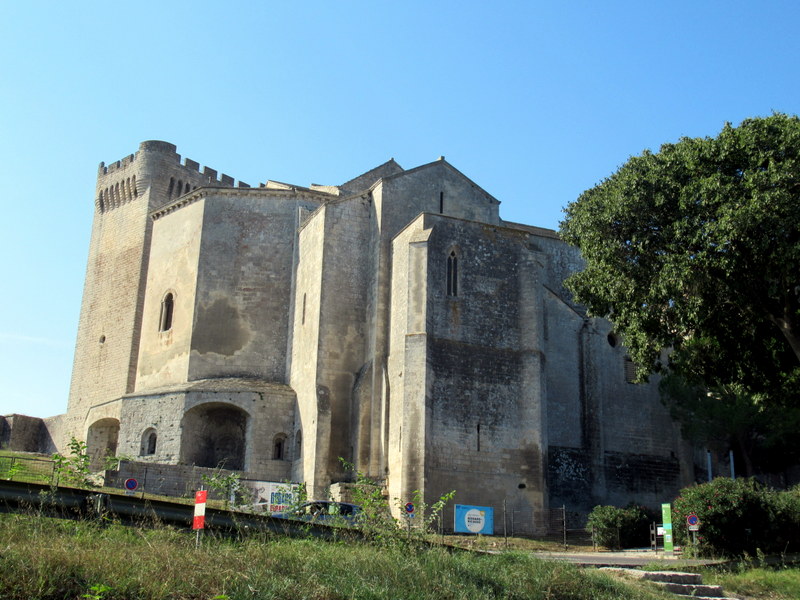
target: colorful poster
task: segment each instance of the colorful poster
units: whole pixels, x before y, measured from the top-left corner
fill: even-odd
[[[455,504],[455,518],[454,531],[457,533],[466,533],[486,535],[493,535],[493,507],[486,507]]]

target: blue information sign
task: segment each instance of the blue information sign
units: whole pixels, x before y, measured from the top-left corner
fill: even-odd
[[[486,535],[493,535],[493,507],[486,507],[455,504],[455,518],[454,531],[458,533],[468,533]]]

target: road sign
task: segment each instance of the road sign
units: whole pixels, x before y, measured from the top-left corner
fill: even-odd
[[[701,524],[700,523],[699,519],[696,514],[692,513],[693,514],[689,514],[686,518],[687,525],[691,526],[690,527],[694,526],[698,526]]]
[[[193,529],[197,530],[204,529],[206,503],[208,491],[197,491],[195,497],[195,508],[193,522]]]
[[[125,480],[124,485],[125,489],[129,491],[134,491],[136,490],[138,486],[138,481],[133,478],[129,478]]]

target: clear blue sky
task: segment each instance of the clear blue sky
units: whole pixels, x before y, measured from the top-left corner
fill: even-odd
[[[0,318],[0,412],[48,416],[65,411],[93,210],[96,167],[133,153],[141,140],[162,139],[176,144],[180,154],[254,185],[269,179],[301,184],[338,184],[393,157],[407,169],[443,156],[500,201],[504,219],[557,229],[565,205],[610,174],[630,156],[685,136],[714,136],[725,123],[776,112],[800,113],[800,3],[795,1],[547,2],[421,1],[230,2],[57,2],[0,0],[0,198],[2,202],[2,286]]]

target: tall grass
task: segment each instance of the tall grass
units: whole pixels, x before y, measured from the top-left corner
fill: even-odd
[[[231,600],[263,598],[332,600],[345,598],[466,600],[490,598],[568,600],[656,599],[668,597],[641,585],[617,581],[600,573],[582,571],[567,563],[545,562],[523,554],[483,555],[442,550],[412,550],[401,545],[383,548],[347,542],[336,543],[262,536],[239,541],[206,538],[197,550],[193,534],[165,529],[160,530],[128,528],[118,525],[62,521],[32,516],[0,515],[0,599],[17,600],[100,598],[107,600],[227,598]]]
[[[727,594],[733,594],[759,600],[797,600],[800,596],[800,568],[771,567],[743,568],[731,571],[722,571],[708,570],[703,572],[704,582],[723,586]]]

